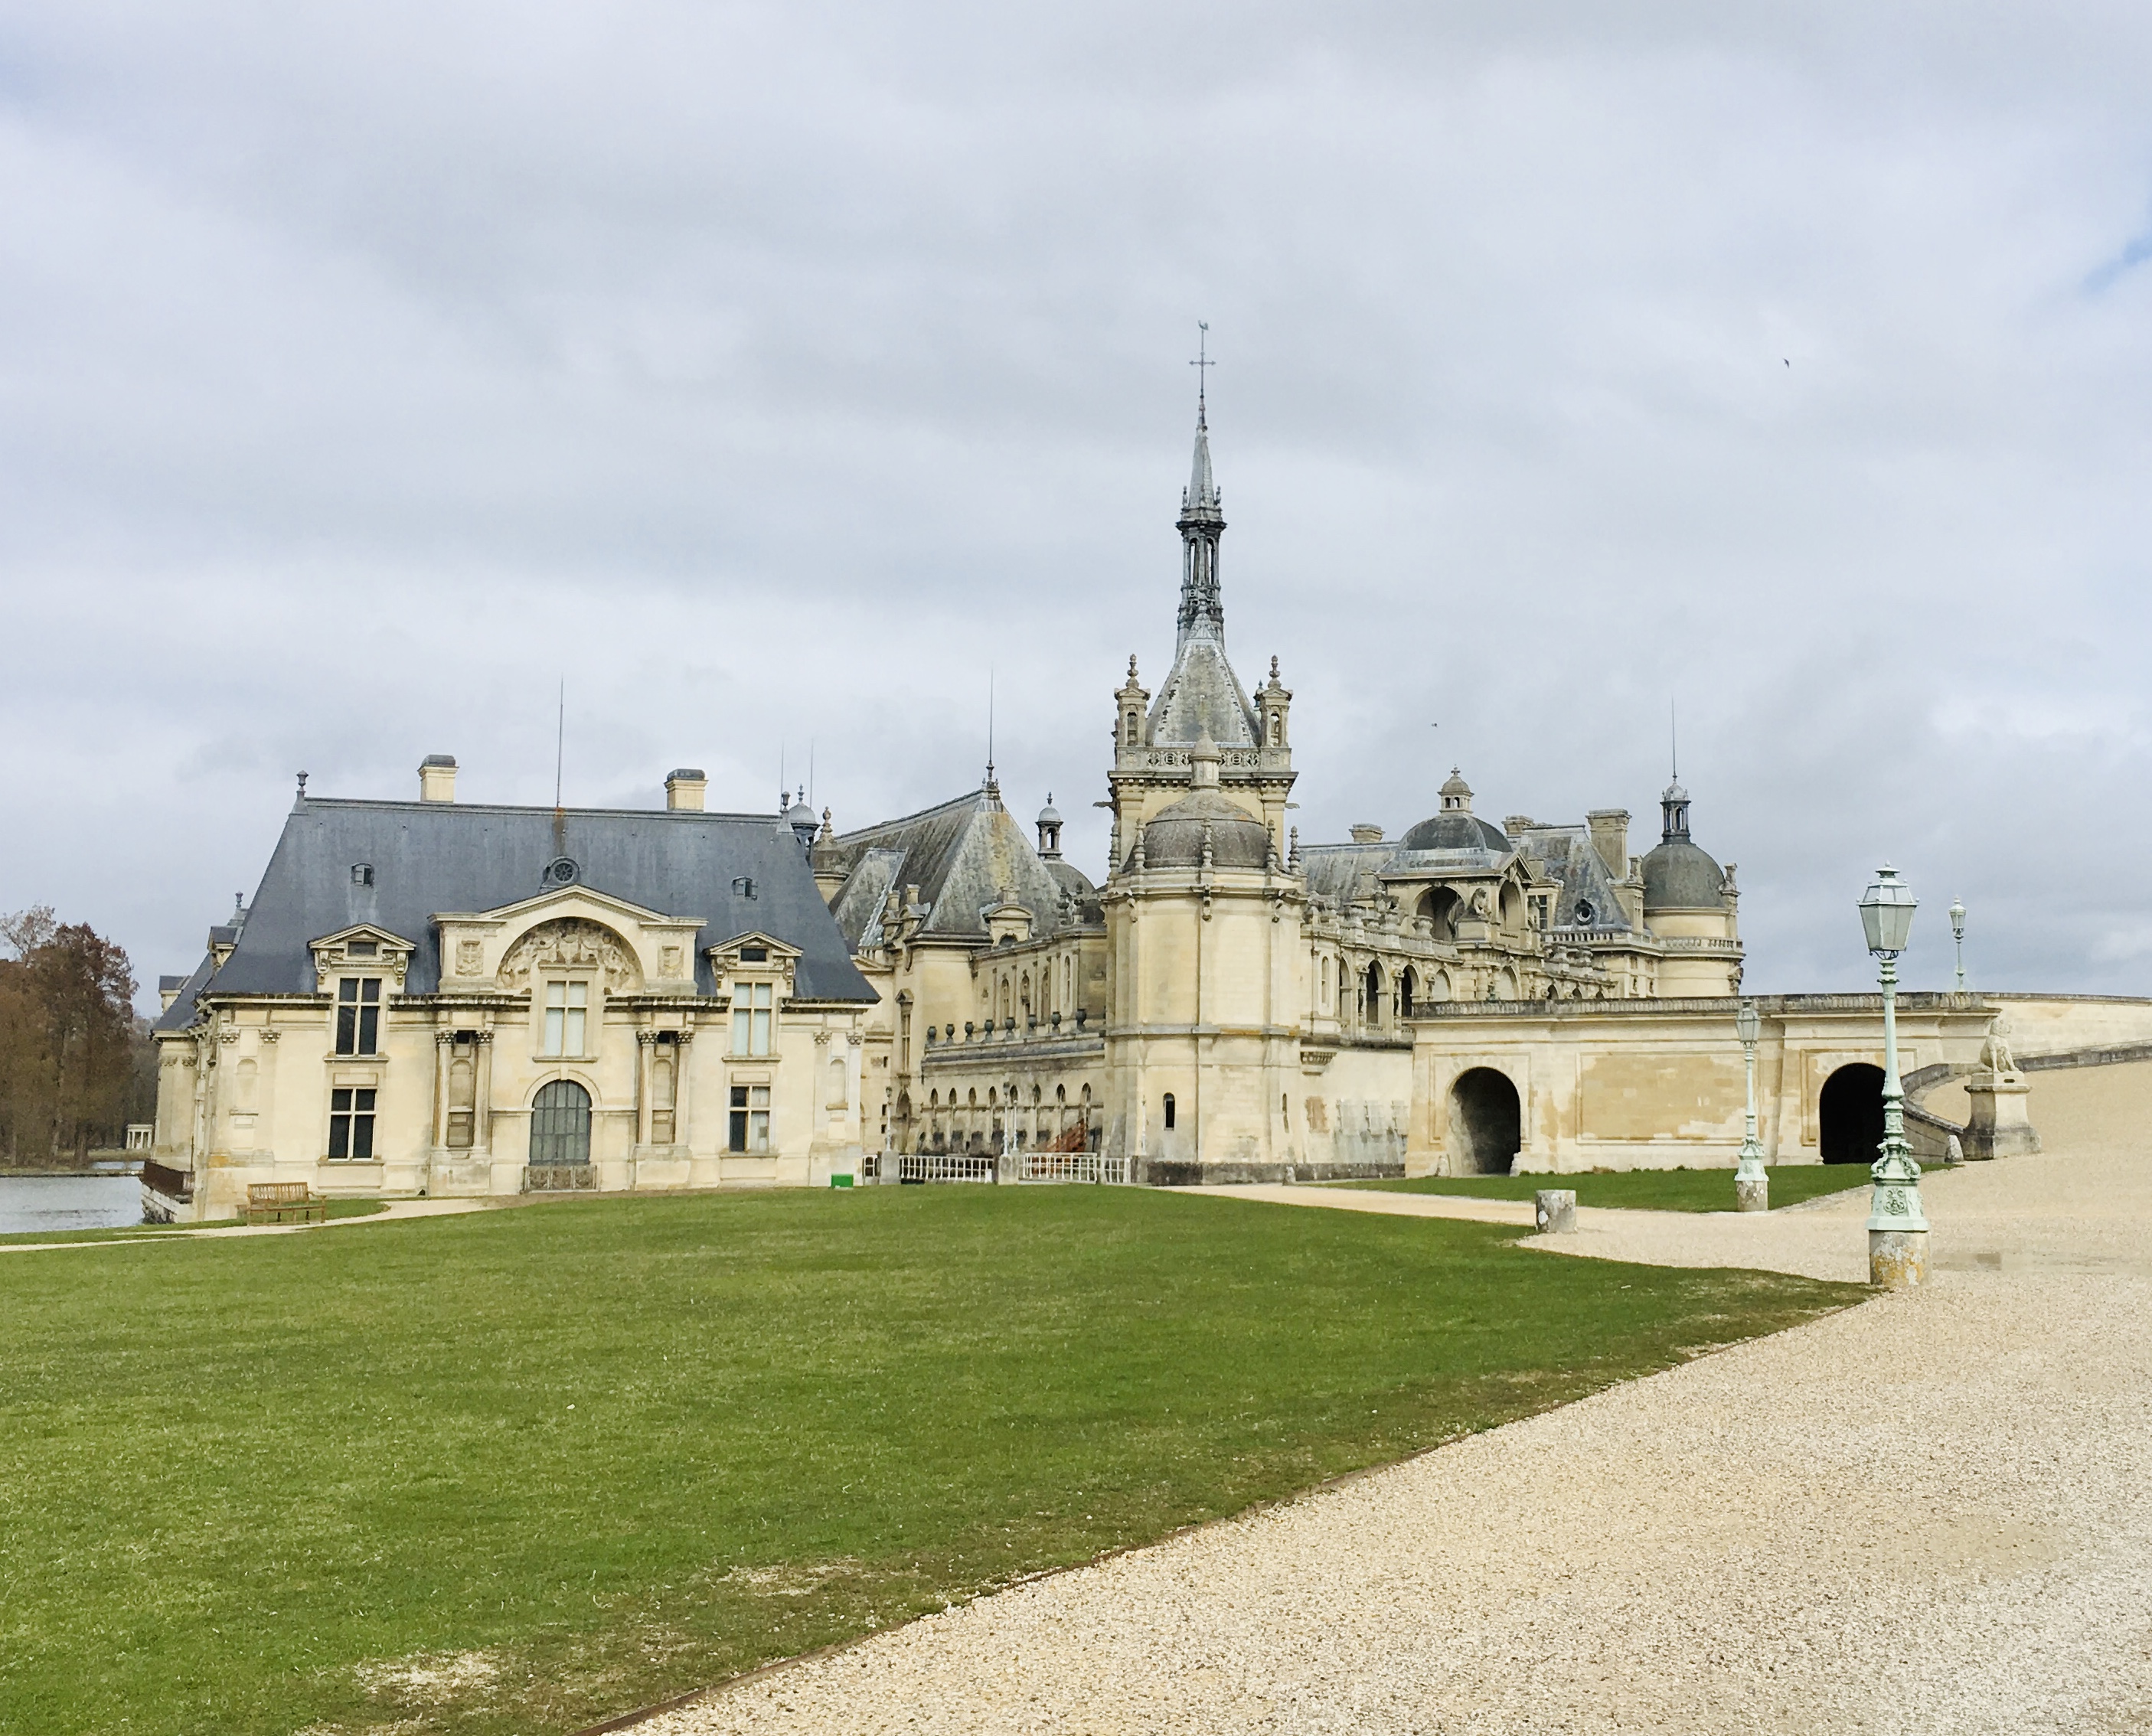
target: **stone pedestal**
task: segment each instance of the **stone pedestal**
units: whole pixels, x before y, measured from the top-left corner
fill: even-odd
[[[1895,1291],[1915,1287],[1926,1282],[1927,1273],[1927,1246],[1930,1234],[1926,1231],[1869,1231],[1870,1283],[1879,1288]]]
[[[1735,1181],[1736,1210],[1741,1212],[1765,1212],[1769,1211],[1769,1180],[1767,1175],[1753,1180],[1743,1179],[1737,1175]]]
[[[2022,1074],[1987,1073],[1973,1075],[1966,1086],[1970,1103],[1970,1117],[1962,1143],[1967,1159],[1977,1161],[2040,1151],[2039,1137],[2029,1120],[2028,1100],[2031,1087]]]
[[[1535,1192],[1535,1220],[1538,1231],[1542,1233],[1573,1233],[1576,1230],[1576,1193],[1568,1190],[1541,1190]]]

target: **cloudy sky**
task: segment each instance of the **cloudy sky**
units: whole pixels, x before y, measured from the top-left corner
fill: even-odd
[[[2152,992],[2152,719],[2144,683],[2152,570],[2152,12],[2139,3],[1358,5],[377,4],[359,8],[0,3],[0,585],[7,632],[0,909],[47,901],[119,937],[145,980],[191,967],[206,928],[256,881],[302,767],[316,794],[409,796],[424,754],[454,752],[469,799],[551,800],[556,686],[565,679],[567,800],[655,805],[668,767],[706,766],[714,805],[765,810],[814,754],[816,801],[854,825],[945,799],[980,775],[992,671],[1003,788],[1023,815],[1053,791],[1082,864],[1100,872],[1109,695],[1133,650],[1154,680],[1169,663],[1199,318],[1210,321],[1230,647],[1248,678],[1280,655],[1293,707],[1303,836],[1420,818],[1455,760],[1492,816],[1629,807],[1635,849],[1655,840],[1673,703],[1699,842],[1738,863],[1754,987],[1854,987],[1869,977],[1853,903],[1876,861],[1895,860],[1923,898],[1909,979],[1941,987],[1951,967],[1945,906],[1962,894],[1976,986]]]

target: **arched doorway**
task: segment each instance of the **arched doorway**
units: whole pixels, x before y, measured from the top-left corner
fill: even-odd
[[[1819,1141],[1823,1162],[1874,1164],[1884,1132],[1882,1094],[1884,1071],[1873,1064],[1855,1063],[1840,1067],[1825,1082],[1819,1099]]]
[[[588,1165],[590,1155],[591,1099],[582,1086],[571,1080],[554,1080],[541,1088],[534,1099],[529,1164],[535,1167]]]
[[[1461,1160],[1464,1173],[1507,1175],[1521,1146],[1521,1105],[1515,1086],[1505,1074],[1492,1069],[1475,1068],[1461,1074],[1452,1089],[1450,1110],[1451,1145]]]

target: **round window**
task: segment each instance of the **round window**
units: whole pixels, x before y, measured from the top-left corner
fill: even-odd
[[[561,886],[575,884],[580,877],[580,867],[574,860],[562,855],[548,863],[543,871],[542,877],[544,883],[549,886]]]
[[[1581,926],[1590,926],[1593,921],[1596,915],[1593,906],[1588,901],[1581,901],[1576,906],[1575,915],[1576,921]]]

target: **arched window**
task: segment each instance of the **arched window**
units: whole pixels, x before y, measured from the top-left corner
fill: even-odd
[[[542,1087],[534,1099],[529,1161],[534,1167],[588,1164],[590,1153],[591,1099],[582,1086],[571,1080],[555,1080]]]
[[[1385,1022],[1383,1016],[1383,976],[1379,962],[1371,962],[1368,967],[1365,986],[1365,1010],[1367,1023],[1371,1028],[1381,1028]]]
[[[1165,1129],[1172,1129],[1176,1126],[1176,1105],[1173,1094],[1169,1093],[1165,1094],[1163,1100],[1163,1118]]]

